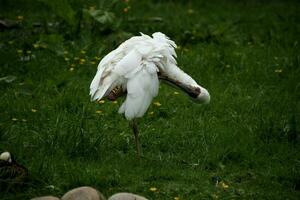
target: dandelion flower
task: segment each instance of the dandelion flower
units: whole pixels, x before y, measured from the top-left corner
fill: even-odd
[[[105,102],[105,100],[101,100],[97,102],[100,104],[104,104]]]
[[[90,6],[89,9],[91,11],[95,10],[96,8],[96,6]]]
[[[174,95],[178,95],[180,93],[175,91],[174,94]]]
[[[24,17],[20,15],[18,17],[17,15],[17,20],[21,20],[20,21],[24,19]]]
[[[193,14],[194,12],[194,10],[192,9],[188,9],[188,14]]]
[[[33,108],[32,107],[31,112],[33,112],[33,113],[37,112],[37,110]]]
[[[229,184],[228,186],[226,183],[222,181],[219,183],[221,187],[225,189],[229,188]]]
[[[149,115],[153,115],[154,113],[152,110],[149,114]]]
[[[97,114],[102,114],[104,112],[102,110],[98,110],[94,112]]]
[[[123,9],[123,12],[126,13],[129,11],[128,7],[127,7]]]
[[[161,105],[161,103],[157,101],[153,103],[155,106],[160,107]]]
[[[119,102],[115,100],[116,101],[111,102],[114,104],[117,104]]]
[[[99,60],[97,61],[101,60],[101,57],[95,56],[94,59]]]
[[[74,72],[74,68],[72,67],[68,70],[72,72],[73,70]]]
[[[157,190],[157,188],[155,187],[151,187],[149,190],[152,192],[156,192]]]
[[[86,60],[82,58],[81,60],[80,58],[80,64],[84,64],[86,61]]]
[[[178,197],[174,197],[174,200],[180,200],[180,198]]]

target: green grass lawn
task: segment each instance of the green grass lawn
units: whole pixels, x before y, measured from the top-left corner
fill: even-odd
[[[0,30],[0,77],[13,76],[16,80],[0,80],[0,150],[12,152],[18,162],[27,167],[30,173],[30,179],[24,187],[9,191],[0,188],[0,200],[28,199],[42,195],[61,195],[71,188],[87,185],[97,188],[106,196],[125,191],[140,194],[150,199],[228,199],[300,199],[300,193],[300,11],[300,3],[296,1],[206,1],[150,1],[142,0],[118,1],[114,3],[93,1],[71,1],[66,5],[47,4],[42,1],[1,1],[0,18],[17,20],[22,27]],[[124,99],[113,102],[96,103],[89,100],[89,86],[101,58],[124,40],[140,32],[151,34],[156,31],[162,31],[178,44],[178,64],[211,93],[211,102],[207,105],[195,105],[187,96],[175,89],[162,84],[159,95],[153,102],[159,102],[162,106],[152,105],[139,123],[144,158],[137,161],[133,136],[126,119],[116,112]],[[109,16],[102,23],[80,12],[82,8],[105,10]],[[216,185],[214,179],[220,179],[220,183]],[[149,189],[156,188],[156,192]]]

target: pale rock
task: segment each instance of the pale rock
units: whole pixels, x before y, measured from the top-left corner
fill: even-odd
[[[147,200],[146,198],[135,194],[129,193],[119,193],[115,194],[108,199],[109,200]]]
[[[104,196],[101,193],[95,189],[91,187],[83,186],[85,187],[79,187],[71,190],[64,194],[61,200],[105,200]]]

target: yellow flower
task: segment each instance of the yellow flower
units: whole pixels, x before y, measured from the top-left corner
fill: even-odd
[[[174,197],[174,200],[180,200],[180,198],[178,197]]]
[[[127,7],[123,9],[123,12],[126,13],[129,11],[129,8]]]
[[[222,181],[219,183],[221,187],[225,189],[229,188],[229,185],[228,185]]]
[[[157,188],[155,187],[151,187],[149,190],[153,192],[156,192],[157,190]]]
[[[40,47],[45,48],[45,49],[49,47],[45,44],[41,44]]]
[[[178,95],[179,93],[175,91],[174,94],[174,95]]]
[[[81,54],[85,54],[87,52],[85,50],[81,50]]]
[[[74,72],[74,68],[72,67],[68,70],[72,72],[73,70]]]
[[[97,63],[93,61],[91,61],[91,62],[89,63],[93,65]]]
[[[17,16],[17,20],[23,20],[25,18],[22,16]]]
[[[16,118],[12,118],[12,121],[18,121],[18,119]]]
[[[69,61],[70,59],[67,57],[64,58],[65,61]]]
[[[104,104],[105,102],[105,100],[101,100],[97,102],[100,104]]]
[[[23,50],[18,49],[17,52],[18,53],[20,54],[23,53]]]
[[[90,10],[92,11],[95,10],[96,6],[90,6],[89,9]]]
[[[80,58],[80,64],[82,64],[86,62],[86,60],[82,58],[81,60]]]
[[[33,44],[34,49],[35,48],[39,48],[39,44]]]
[[[111,103],[116,104],[119,102],[116,100]]]
[[[161,105],[161,103],[157,101],[153,103],[155,106],[160,107]]]
[[[152,110],[149,114],[149,115],[153,115],[154,113]]]
[[[273,72],[278,73],[282,73],[282,69],[277,69]]]
[[[102,114],[104,112],[100,110],[98,110],[94,113],[98,114]]]
[[[188,14],[193,14],[194,12],[194,10],[192,9],[188,9]]]
[[[97,56],[95,56],[94,59],[99,60],[97,61],[101,60],[101,58]]]
[[[30,110],[34,113],[38,111],[37,110],[33,108]]]

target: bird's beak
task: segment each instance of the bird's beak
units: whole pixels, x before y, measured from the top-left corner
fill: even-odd
[[[210,96],[207,90],[204,88],[198,85],[193,85],[187,84],[183,82],[172,78],[164,74],[159,73],[159,79],[165,81],[166,83],[181,89],[183,91],[187,94],[197,103],[201,103],[205,104],[209,103],[210,99]]]
[[[175,87],[179,88],[191,97],[192,97],[192,99],[195,103],[199,103],[206,104],[210,102],[210,95],[207,90],[199,85],[193,85],[185,83],[182,81],[177,80],[166,75],[161,73],[158,73],[158,76],[160,80],[162,80],[168,84]],[[107,99],[111,101],[115,101],[117,98],[126,94],[126,91],[123,91],[122,87],[116,87],[107,95]]]

